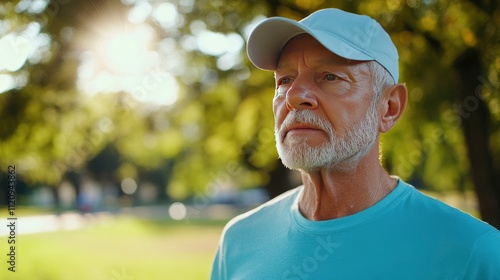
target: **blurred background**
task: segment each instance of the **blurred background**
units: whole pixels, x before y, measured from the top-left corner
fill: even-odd
[[[208,279],[212,261],[222,228],[230,218],[300,184],[300,177],[282,166],[275,151],[271,102],[274,92],[274,73],[258,70],[250,64],[245,53],[245,41],[251,28],[264,18],[276,15],[299,19],[320,8],[335,7],[351,12],[367,14],[376,19],[386,28],[399,50],[402,81],[409,87],[408,109],[398,125],[382,139],[382,161],[387,170],[428,193],[500,228],[500,27],[500,6],[497,0],[370,0],[362,1],[292,0],[212,1],[198,0],[3,0],[0,4],[0,185],[0,216],[5,226],[0,227],[0,279]],[[7,270],[7,193],[9,164],[16,167],[17,264],[15,274]]]

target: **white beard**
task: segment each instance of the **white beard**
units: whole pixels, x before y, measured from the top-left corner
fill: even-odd
[[[376,103],[373,103],[362,120],[348,131],[343,137],[337,137],[331,123],[318,117],[311,110],[296,110],[290,111],[279,129],[275,127],[275,136],[278,153],[284,165],[291,169],[307,171],[317,170],[323,168],[331,169],[336,168],[346,171],[354,169],[362,158],[369,152],[376,140],[378,135],[378,116],[376,108]],[[317,147],[311,147],[304,139],[298,138],[289,138],[284,140],[287,127],[294,123],[303,123],[313,125],[320,128],[328,134],[329,141]]]

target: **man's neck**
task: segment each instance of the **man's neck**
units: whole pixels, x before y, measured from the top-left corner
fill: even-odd
[[[378,160],[378,154],[374,154],[375,151],[371,151],[369,155],[364,158],[351,170],[345,170],[332,168],[319,170],[308,172],[302,171],[302,178],[304,186],[304,190],[299,201],[299,208],[301,212],[307,219],[319,221],[333,219],[348,216],[363,210],[373,205],[379,201],[392,191],[397,184],[397,179],[390,177],[382,167]]]

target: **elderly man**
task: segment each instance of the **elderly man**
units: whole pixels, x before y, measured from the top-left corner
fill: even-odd
[[[276,143],[279,155],[284,165],[301,172],[303,185],[285,193],[263,205],[232,220],[224,230],[215,259],[211,279],[486,279],[500,279],[500,232],[491,226],[423,194],[397,177],[391,176],[381,166],[379,158],[379,136],[392,128],[403,113],[407,102],[407,88],[398,82],[398,53],[389,36],[377,22],[369,17],[349,13],[336,9],[324,9],[316,12],[298,22],[280,17],[270,18],[260,23],[253,31],[248,40],[248,55],[253,64],[260,68],[275,71],[276,89],[273,104]]]

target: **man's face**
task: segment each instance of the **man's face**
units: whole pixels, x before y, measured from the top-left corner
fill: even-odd
[[[325,48],[311,36],[304,34],[296,37],[289,41],[281,53],[276,72],[276,94],[272,104],[275,117],[275,134],[278,152],[285,166],[294,169],[310,171],[322,168],[351,168],[365,156],[372,147],[378,137],[378,117],[376,105],[373,101],[373,88],[371,74],[366,62],[349,61],[334,54]]]

